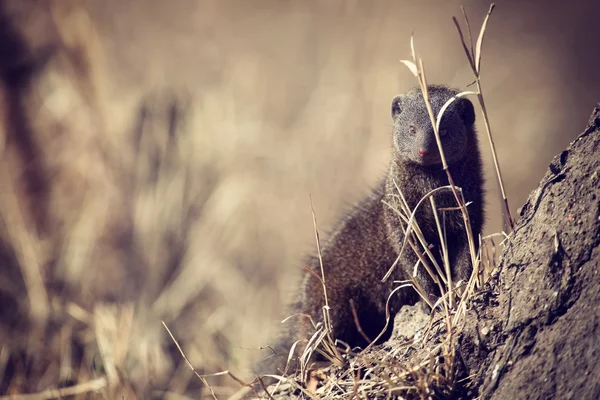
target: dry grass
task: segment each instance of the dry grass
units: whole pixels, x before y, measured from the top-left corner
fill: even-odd
[[[24,106],[13,110],[13,119],[5,119],[6,143],[2,157],[2,193],[0,209],[3,224],[2,239],[6,248],[2,260],[4,268],[16,283],[23,279],[23,290],[6,281],[2,288],[4,306],[0,390],[13,396],[25,392],[40,392],[25,398],[54,398],[66,395],[116,397],[145,397],[156,390],[184,392],[190,388],[190,377],[180,373],[175,377],[180,358],[173,353],[160,325],[161,318],[174,322],[193,310],[183,308],[207,295],[198,286],[179,307],[171,305],[165,311],[163,302],[168,301],[170,289],[187,261],[193,219],[206,201],[210,187],[191,180],[194,144],[189,133],[187,102],[181,95],[160,94],[143,98],[127,135],[120,134],[110,122],[116,115],[108,111],[110,102],[104,90],[111,83],[97,34],[85,10],[76,2],[52,2],[47,13],[41,13],[56,38],[52,57],[33,78],[37,85],[13,89],[6,86],[7,102]],[[19,43],[19,33],[15,26],[12,39]],[[208,352],[220,352],[207,343]],[[207,337],[220,335],[206,330]],[[32,160],[38,167],[34,170],[29,166]],[[31,186],[37,179],[38,187]]]

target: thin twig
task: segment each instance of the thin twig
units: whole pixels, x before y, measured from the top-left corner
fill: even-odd
[[[197,372],[183,351],[180,345],[173,335],[172,333],[164,321],[161,321],[164,327],[175,344],[180,353],[190,369],[201,381],[208,388],[211,393],[212,397],[216,400],[218,400],[213,390],[208,383],[204,377]]]
[[[436,206],[435,200],[433,196],[430,199],[431,206],[439,236],[441,245],[444,262],[444,266],[446,275],[446,284],[448,288],[448,295],[451,309],[454,308],[453,290],[453,286],[452,275],[450,269],[449,254],[447,246],[447,242],[445,232],[445,225],[443,229],[439,219],[438,210]]]
[[[358,317],[354,303],[354,299],[350,299],[350,304],[351,310],[357,330],[366,341],[367,343],[371,343],[372,341],[363,330]]]

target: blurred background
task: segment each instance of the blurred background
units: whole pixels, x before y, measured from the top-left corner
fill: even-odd
[[[398,60],[410,58],[410,35],[414,31],[417,53],[423,58],[429,81],[465,89],[474,80],[451,17],[462,19],[460,5],[465,5],[475,37],[490,4],[486,1],[330,0],[325,1],[157,0],[1,0],[0,5],[0,212],[3,220],[0,226],[0,392],[35,392],[106,375],[106,387],[125,389],[144,397],[172,392],[208,395],[188,370],[160,322],[165,321],[200,374],[229,370],[244,380],[252,377],[247,368],[270,352],[258,348],[271,344],[301,271],[303,255],[315,249],[309,193],[322,234],[386,172],[391,142],[391,97],[416,85],[415,78]],[[600,93],[597,16],[600,8],[598,1],[499,0],[489,23],[483,49],[482,84],[513,216],[539,182],[552,158],[583,130]],[[487,233],[501,231],[500,201],[487,140],[480,122],[487,180]],[[230,394],[241,386],[227,375],[207,378],[218,397]]]

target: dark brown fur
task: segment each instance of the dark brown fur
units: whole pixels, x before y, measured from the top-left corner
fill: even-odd
[[[434,157],[438,147],[431,140],[432,128],[424,113],[425,106],[419,90],[414,89],[406,95],[395,98],[392,109],[394,121],[394,153],[387,177],[360,203],[346,215],[323,246],[322,257],[334,337],[350,345],[363,347],[368,344],[356,327],[350,304],[352,299],[362,328],[370,339],[375,339],[385,326],[385,305],[391,292],[398,284],[392,281],[409,280],[418,257],[408,246],[405,250],[391,277],[384,283],[380,281],[397,258],[404,237],[402,224],[396,213],[383,201],[399,207],[396,185],[400,188],[410,208],[414,208],[421,198],[433,189],[448,184],[447,175],[437,160],[427,165],[412,161],[417,146],[431,151]],[[447,159],[454,159],[449,168],[455,184],[463,189],[466,200],[473,203],[468,207],[475,238],[481,231],[483,220],[483,187],[482,168],[475,129],[473,107],[467,99],[459,99],[446,112],[441,125],[450,131],[443,143]],[[448,211],[445,220],[448,245],[454,281],[468,279],[472,269],[461,211]],[[291,345],[296,341],[310,338],[315,330],[307,318],[296,316],[289,320],[274,350],[276,354],[263,361],[257,368],[258,373],[280,373],[284,369]],[[324,297],[322,283],[312,273],[305,273],[297,299],[291,308],[290,314],[309,314],[317,322],[323,322]],[[441,248],[432,210],[427,201],[417,214],[417,221],[441,266]],[[414,289],[406,288],[398,291],[389,301],[392,316],[405,304],[413,304],[419,299]],[[429,90],[434,111],[436,115],[444,102],[458,92],[442,86],[431,86]],[[428,297],[434,299],[440,293],[421,266],[417,278],[426,290]],[[452,193],[442,193],[435,196],[437,207],[457,207]],[[314,269],[316,275],[321,276],[319,259],[315,255],[309,259],[308,266]],[[417,127],[410,134],[406,133],[409,125]],[[297,364],[293,362],[287,372],[292,372]],[[295,353],[298,357],[303,346],[299,345]],[[391,331],[390,327],[382,339],[387,339]]]

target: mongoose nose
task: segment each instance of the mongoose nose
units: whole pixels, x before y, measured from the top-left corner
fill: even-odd
[[[424,157],[428,155],[429,155],[429,151],[425,150],[426,149],[419,148],[418,151],[418,153],[420,157]]]

